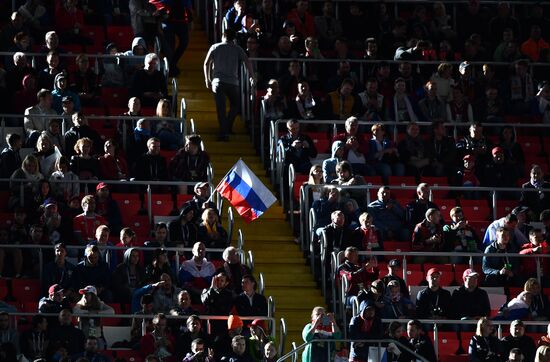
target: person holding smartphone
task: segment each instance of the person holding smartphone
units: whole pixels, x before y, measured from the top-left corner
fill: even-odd
[[[339,339],[342,335],[332,313],[326,313],[325,309],[319,305],[313,308],[311,316],[311,322],[305,326],[302,332],[302,337],[305,342],[311,342],[317,339]],[[324,361],[328,362],[327,357],[333,355],[334,345],[333,343],[316,343],[314,342],[306,346],[302,355],[302,362],[308,362],[315,361],[317,362]]]

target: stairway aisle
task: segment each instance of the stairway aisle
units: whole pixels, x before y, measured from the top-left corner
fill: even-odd
[[[309,322],[311,310],[315,305],[324,305],[323,299],[302,256],[299,246],[295,244],[289,223],[285,221],[283,210],[277,202],[258,220],[250,224],[245,224],[236,212],[235,230],[242,229],[245,240],[245,249],[253,251],[255,262],[255,275],[263,273],[266,286],[265,295],[274,297],[276,307],[275,318],[285,318],[288,330],[287,344],[285,350],[288,351],[292,341],[302,344],[301,331],[304,325]],[[203,61],[209,46],[204,32],[195,30],[191,33],[189,46],[179,66],[182,71],[178,78],[179,90],[179,97],[185,97],[187,104],[187,119],[193,118],[198,132],[203,138],[207,151],[211,157],[214,170],[214,181],[216,185],[233,164],[241,157],[266,186],[271,187],[270,182],[254,149],[243,123],[237,118],[234,127],[235,135],[230,135],[230,142],[216,142],[218,127],[214,101],[210,90],[206,89],[202,69]]]

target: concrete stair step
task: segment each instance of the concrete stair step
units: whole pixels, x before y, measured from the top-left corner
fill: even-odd
[[[259,264],[255,270],[259,272],[263,270],[268,271],[266,270],[272,271],[276,273],[294,275],[298,274],[303,273],[311,277],[309,266],[305,265],[305,261],[303,265],[293,264],[288,265],[273,263],[265,262],[260,264]]]
[[[292,282],[297,284],[302,283],[308,283],[314,280],[313,279],[310,273],[305,273],[302,275],[298,274],[273,271],[269,269],[264,268],[263,265],[260,265],[254,270],[259,273],[262,272],[266,281],[271,287],[273,282],[273,286],[282,286],[276,284],[281,284],[283,281]],[[289,275],[293,279],[289,280]]]

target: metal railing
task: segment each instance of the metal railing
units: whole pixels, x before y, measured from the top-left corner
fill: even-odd
[[[523,188],[493,187],[475,187],[453,186],[430,186],[431,191],[430,196],[431,201],[433,192],[438,191],[478,191],[486,193],[490,196],[490,205],[492,208],[492,213],[493,219],[496,219],[498,201],[497,194],[503,192],[515,192],[520,193],[529,192],[539,192],[538,189]],[[300,205],[303,205],[305,209],[309,209],[309,218],[303,218],[303,222],[300,223],[300,234],[302,238],[301,242],[302,250],[310,250],[310,245],[314,239],[314,228],[317,226],[314,219],[316,215],[311,215],[315,211],[308,206],[313,204],[310,198],[310,190],[317,185],[303,185],[300,197]],[[378,189],[383,186],[389,186],[387,185],[379,185],[368,183],[366,185],[354,186],[335,185],[342,190],[363,190],[366,192],[367,206],[371,201],[369,191]],[[393,185],[388,185],[394,190],[416,190],[417,186]]]
[[[430,362],[425,358],[398,341],[393,339],[358,339],[354,340],[348,339],[315,339],[313,340],[302,344],[280,357],[276,362],[282,362],[291,359],[292,361],[296,360],[299,352],[303,350],[308,346],[317,343],[331,344],[338,343],[363,343],[370,346],[375,346],[379,348],[377,350],[379,354],[374,360],[378,361],[382,361],[382,357],[381,352],[383,347],[390,343],[394,343],[400,350],[405,351],[414,356],[415,360],[426,362]],[[327,356],[319,359],[328,361],[332,360],[331,352],[333,352],[332,348],[327,348]],[[312,360],[316,360],[314,356]]]
[[[73,316],[79,318],[110,319],[116,318],[117,319],[142,319],[142,335],[146,335],[145,334],[147,320],[152,320],[155,315],[151,314],[147,315],[143,314],[108,314],[86,313],[74,313]],[[263,320],[268,323],[271,337],[275,339],[277,336],[277,326],[276,319],[272,317],[260,316],[238,316],[243,320],[247,320],[251,321],[257,319]],[[210,321],[226,321],[230,316],[199,315],[200,320],[207,322],[207,330],[210,334]],[[38,313],[21,312],[10,312],[8,316],[19,317],[33,317]],[[184,321],[191,316],[179,316],[166,313],[165,317],[170,320],[179,320]],[[41,315],[48,317],[58,317],[59,313],[39,313]],[[14,318],[16,327],[19,318]]]

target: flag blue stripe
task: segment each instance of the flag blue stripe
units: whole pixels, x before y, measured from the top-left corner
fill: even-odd
[[[245,182],[242,179],[238,173],[234,170],[228,174],[225,181],[228,185],[242,196],[253,210],[259,216],[265,212],[267,208],[262,199],[258,196],[253,188]]]

